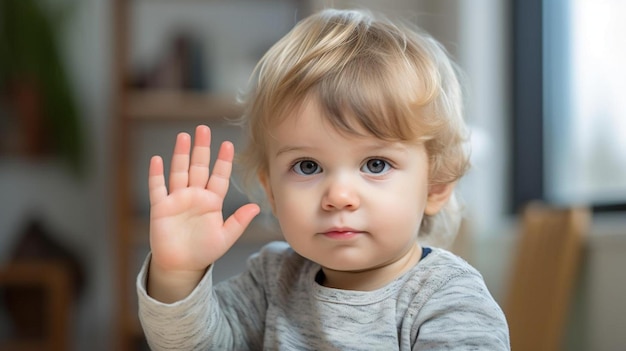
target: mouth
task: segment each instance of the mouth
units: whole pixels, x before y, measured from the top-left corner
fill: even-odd
[[[348,240],[357,237],[365,232],[350,228],[333,228],[321,233],[324,236],[330,239],[339,240]]]

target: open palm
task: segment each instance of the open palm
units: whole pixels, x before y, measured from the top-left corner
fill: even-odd
[[[172,272],[194,272],[203,271],[211,264],[224,255],[240,236],[251,221],[259,212],[259,207],[255,204],[244,205],[225,221],[222,214],[223,203],[228,189],[234,151],[232,143],[224,142],[221,146],[211,174],[209,171],[211,132],[207,126],[200,125],[196,128],[193,149],[191,151],[191,136],[186,133],[180,133],[177,137],[171,164],[169,183],[169,193],[165,183],[162,158],[156,155],[151,159],[149,171],[149,194],[151,206],[150,225],[150,242],[152,254],[151,264],[163,271]]]

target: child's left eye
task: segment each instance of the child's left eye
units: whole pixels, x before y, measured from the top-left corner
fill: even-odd
[[[382,159],[370,159],[365,162],[365,164],[361,167],[361,171],[366,173],[375,174],[380,174],[388,172],[390,170],[391,166],[388,162]]]

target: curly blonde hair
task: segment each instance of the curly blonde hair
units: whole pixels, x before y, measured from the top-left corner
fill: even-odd
[[[462,91],[457,68],[441,44],[424,32],[406,23],[398,24],[364,10],[347,10],[325,9],[301,21],[285,36],[269,49],[255,68],[250,89],[244,97],[245,111],[241,121],[247,133],[248,146],[237,159],[243,171],[245,188],[250,190],[260,175],[268,175],[267,139],[274,127],[286,118],[308,98],[313,98],[320,105],[325,117],[334,127],[343,132],[358,134],[364,132],[383,140],[424,143],[429,159],[429,183],[444,184],[456,182],[468,170],[468,156],[465,148],[467,131],[462,114]],[[461,217],[459,206],[453,195],[446,207],[435,216],[425,216],[420,231],[420,239],[431,237],[436,231],[441,243],[450,242],[456,233]]]

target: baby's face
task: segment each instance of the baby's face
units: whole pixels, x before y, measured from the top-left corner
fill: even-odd
[[[426,153],[423,145],[384,141],[377,138],[347,135],[339,132],[324,121],[316,104],[309,103],[274,129],[269,144],[269,177],[263,182],[273,211],[279,222],[285,238],[296,252],[329,270],[347,272],[388,269],[392,275],[394,264],[422,249],[415,243],[428,199],[428,162]]]

